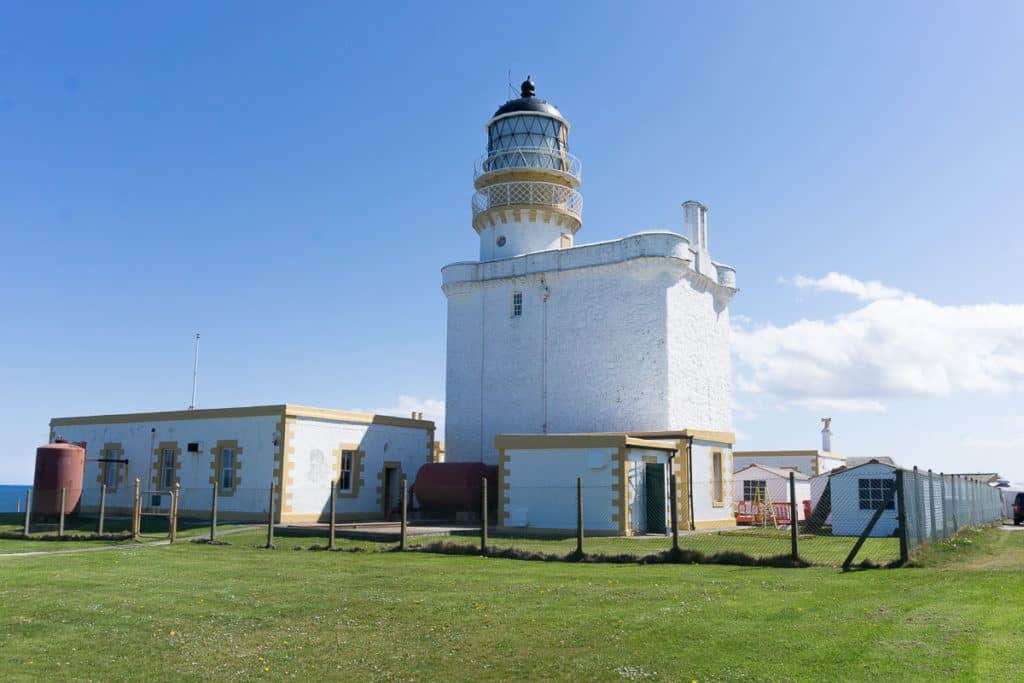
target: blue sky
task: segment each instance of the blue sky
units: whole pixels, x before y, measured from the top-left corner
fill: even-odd
[[[572,122],[572,150],[583,160],[585,211],[579,242],[600,241],[651,228],[681,229],[681,201],[695,197],[708,205],[712,255],[737,267],[741,292],[734,301],[738,448],[816,448],[819,416],[833,416],[837,450],[854,455],[883,455],[944,471],[995,470],[1024,481],[1024,329],[1022,200],[1024,9],[1019,3],[517,3],[508,4],[198,3],[8,4],[0,22],[0,219],[6,258],[0,273],[0,414],[7,437],[0,455],[0,482],[28,482],[33,456],[52,416],[184,408],[189,404],[193,333],[203,332],[199,405],[206,407],[286,402],[344,408],[436,414],[444,399],[445,310],[438,269],[478,251],[469,213],[473,161],[483,150],[485,120],[527,73]]]

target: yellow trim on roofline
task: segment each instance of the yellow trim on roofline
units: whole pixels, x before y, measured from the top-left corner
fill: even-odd
[[[735,434],[731,432],[687,429],[681,430],[662,431],[644,432],[629,432],[630,436],[642,438],[667,439],[693,438],[693,439],[725,444],[731,446],[736,442]]]
[[[672,451],[678,450],[678,444],[672,442],[643,439],[623,433],[583,433],[579,434],[499,434],[495,436],[495,449],[502,450],[556,449],[591,448],[600,447],[617,448],[630,447]]]
[[[122,424],[127,423],[270,416],[299,417],[364,424],[374,424],[425,429],[435,429],[433,421],[319,408],[288,404],[269,405],[241,407],[117,414],[53,418],[50,422],[50,428],[65,426],[93,424]]]

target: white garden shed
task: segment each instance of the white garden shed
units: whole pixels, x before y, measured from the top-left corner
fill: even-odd
[[[889,491],[895,484],[897,467],[887,463],[872,461],[831,473],[829,477],[833,536],[858,536],[862,533]],[[871,533],[871,537],[887,537],[893,535],[898,526],[897,499],[895,495]]]
[[[810,477],[794,469],[773,467],[759,464],[752,464],[734,473],[734,493],[733,497],[736,502],[737,521],[751,521],[747,518],[762,518],[766,512],[761,507],[770,504],[776,509],[775,518],[788,523],[790,517],[789,504],[791,500],[789,483],[791,472],[794,476],[798,518],[801,522],[805,518],[803,502],[811,498]]]

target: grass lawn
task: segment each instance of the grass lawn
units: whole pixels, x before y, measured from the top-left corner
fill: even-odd
[[[760,558],[791,554],[789,530],[738,529],[729,531],[685,534],[680,536],[680,547],[685,550],[694,550],[710,555],[721,552],[737,552]],[[612,555],[627,554],[639,556],[665,551],[671,549],[671,539],[667,537],[587,537],[583,548],[587,553]],[[798,542],[800,556],[812,564],[826,566],[841,566],[856,541],[856,537],[842,537],[801,535]],[[576,537],[557,540],[505,536],[493,533],[489,535],[489,545],[503,548],[510,547],[535,552],[564,555],[576,549]],[[858,563],[866,559],[884,565],[899,559],[899,541],[895,538],[868,538],[855,558]],[[411,538],[410,543],[421,544],[442,540],[478,545],[479,535],[449,537],[437,536],[417,536]]]
[[[55,539],[58,525],[33,523],[29,539],[8,539],[0,538],[0,555],[21,552],[60,550],[111,545],[124,545],[133,543],[132,539],[112,540],[69,540]],[[165,519],[142,517],[140,542],[158,541],[167,538],[168,525]],[[95,533],[97,520],[88,518],[68,517],[65,523],[65,535],[82,535]],[[23,530],[23,516],[15,513],[0,513],[0,532],[19,533]],[[183,521],[179,523],[178,538],[186,538],[209,533],[209,525],[201,522]],[[108,518],[105,522],[105,533],[117,533],[130,529],[130,518]],[[233,524],[218,524],[218,530],[227,530],[238,526]]]
[[[273,552],[256,548],[266,537],[257,531],[233,534],[226,546],[182,544],[66,556],[0,559],[0,668],[6,680],[56,678],[84,680],[213,678],[476,679],[539,678],[624,680],[875,680],[880,676],[913,680],[1003,678],[1024,666],[1024,634],[1019,627],[1024,581],[1020,564],[994,562],[994,558],[1024,556],[1024,534],[991,529],[973,535],[972,541],[920,559],[928,567],[843,573],[830,568],[774,569],[700,565],[619,565],[550,563],[392,552],[314,552],[291,549],[317,540],[282,536]],[[339,546],[380,548],[387,546],[339,540]]]

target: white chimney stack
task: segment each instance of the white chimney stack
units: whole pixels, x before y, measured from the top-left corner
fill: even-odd
[[[683,203],[684,215],[684,223],[687,237],[690,241],[690,245],[696,254],[696,270],[702,274],[713,275],[714,269],[710,260],[708,245],[707,222],[707,216],[708,210],[706,206],[696,200],[690,200]]]
[[[822,451],[827,452],[831,452],[832,448],[831,447],[832,432],[830,427],[832,418],[826,417],[820,419],[823,424],[823,428],[821,432],[822,440]]]

